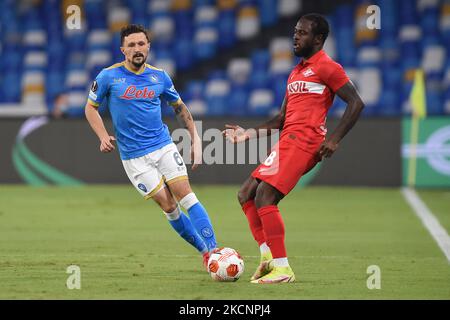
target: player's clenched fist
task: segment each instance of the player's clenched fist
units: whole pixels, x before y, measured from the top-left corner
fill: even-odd
[[[327,158],[331,157],[333,153],[337,150],[338,146],[338,143],[335,142],[330,140],[325,140],[320,147],[318,152],[320,159]]]
[[[222,133],[225,138],[230,142],[233,143],[237,143],[245,141],[249,139],[250,138],[245,129],[237,125],[231,125],[227,124],[224,126],[228,129],[223,130]]]
[[[113,141],[115,141],[116,140],[114,136],[105,136],[107,137],[103,137],[100,141],[100,151],[104,153],[107,153],[112,151],[115,150],[115,145],[114,147]]]

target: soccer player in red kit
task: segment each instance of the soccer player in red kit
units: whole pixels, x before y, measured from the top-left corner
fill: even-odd
[[[293,189],[301,177],[314,167],[321,159],[330,157],[336,150],[339,143],[356,122],[364,105],[354,86],[341,66],[330,58],[322,49],[329,32],[329,25],[325,18],[317,13],[302,16],[295,27],[293,41],[295,55],[303,58],[290,74],[287,83],[286,94],[279,113],[274,118],[255,128],[246,130],[236,125],[227,125],[223,133],[227,140],[236,143],[257,137],[264,132],[270,133],[271,128],[281,130],[280,140],[265,161],[258,167],[244,183],[238,193],[238,199],[247,218],[253,236],[260,247],[261,257],[260,264],[251,279],[251,283],[283,283],[295,281],[295,276],[288,262],[285,244],[285,230],[284,223],[277,206],[280,200]],[[347,103],[346,109],[337,127],[330,135],[326,136],[327,131],[325,125],[327,113],[336,94]]]

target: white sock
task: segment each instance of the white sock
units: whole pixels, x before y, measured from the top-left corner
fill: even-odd
[[[273,263],[274,267],[288,267],[289,265],[287,257],[283,257],[285,258],[277,258],[273,259]]]
[[[164,213],[169,221],[171,221],[178,220],[180,216],[180,211],[178,205],[177,208],[173,211],[169,213],[165,212]]]
[[[261,255],[265,254],[271,251],[270,250],[270,249],[266,243],[265,241],[264,243],[260,245],[260,251]]]
[[[181,206],[187,210],[188,210],[194,205],[199,202],[196,196],[193,192],[191,192],[180,200],[179,202]]]

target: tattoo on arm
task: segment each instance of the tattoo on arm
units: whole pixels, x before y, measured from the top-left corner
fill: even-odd
[[[174,107],[174,112],[175,110],[176,117],[181,127],[188,128],[188,123],[192,122],[194,120],[193,119],[187,107],[184,103],[180,103]]]

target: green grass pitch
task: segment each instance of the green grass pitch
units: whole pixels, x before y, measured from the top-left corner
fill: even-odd
[[[42,188],[2,185],[0,189],[0,299],[276,299],[450,299],[450,265],[431,236],[405,202],[399,189],[310,187],[293,191],[279,206],[286,225],[286,242],[290,263],[296,273],[298,283],[278,285],[254,285],[248,281],[258,262],[258,249],[249,231],[246,220],[236,200],[237,186],[194,186],[195,193],[208,210],[214,226],[219,244],[237,249],[244,258],[246,270],[236,283],[215,283],[203,269],[200,255],[173,231],[158,207],[150,201],[144,201],[131,186],[50,187]],[[448,231],[450,227],[450,190],[419,191],[422,198]],[[81,271],[81,289],[69,290],[66,286],[68,265],[78,265]],[[367,269],[370,265],[378,265],[381,271],[381,289],[368,290],[366,283],[368,278]]]

